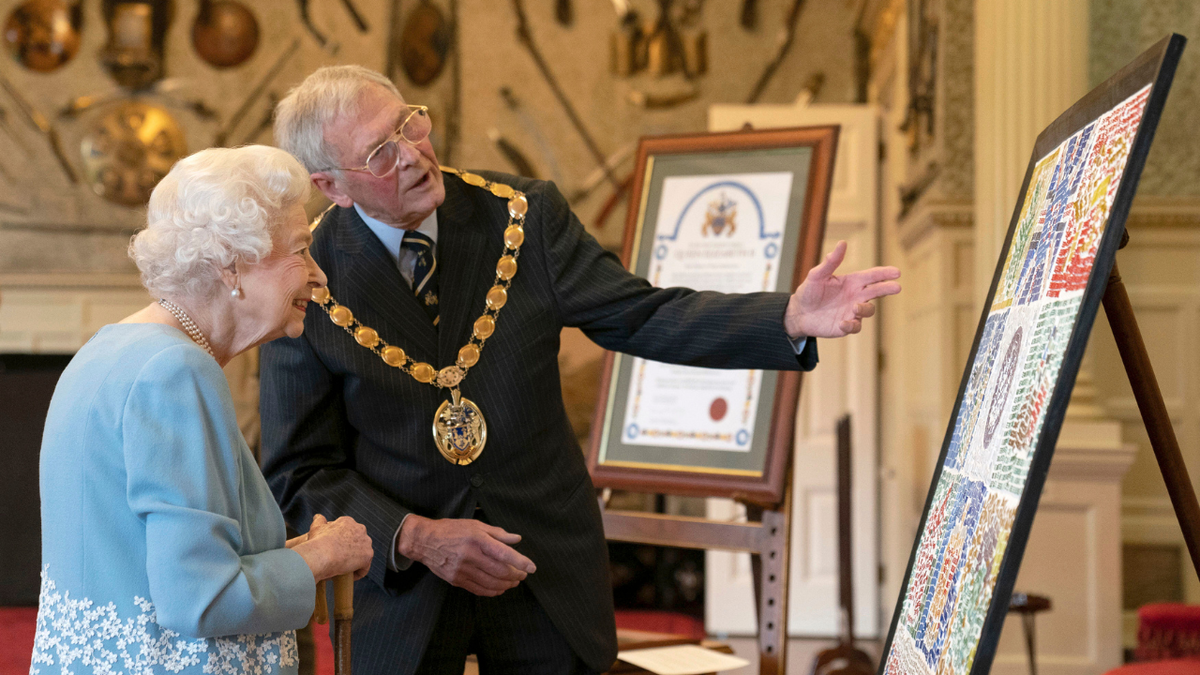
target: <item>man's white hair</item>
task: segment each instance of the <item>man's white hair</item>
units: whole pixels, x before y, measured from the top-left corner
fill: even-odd
[[[324,127],[342,115],[357,115],[361,93],[371,85],[378,85],[399,98],[403,98],[393,83],[382,74],[359,65],[340,65],[319,68],[289,92],[276,108],[274,130],[277,144],[300,160],[310,172],[327,171],[336,168],[339,160],[337,152],[324,138]]]
[[[234,148],[209,148],[178,161],[154,189],[148,203],[147,227],[135,234],[130,243],[129,254],[139,269],[144,286],[154,295],[204,297],[212,293],[220,282],[220,272],[239,260],[249,263],[259,262],[272,251],[272,230],[282,221],[285,211],[307,200],[310,188],[308,172],[289,154],[275,147],[253,145]]]

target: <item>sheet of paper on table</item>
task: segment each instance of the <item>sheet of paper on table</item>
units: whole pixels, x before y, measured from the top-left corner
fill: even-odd
[[[743,659],[694,645],[680,645],[666,647],[621,651],[618,655],[618,659],[660,675],[698,675],[734,669],[750,664]]]

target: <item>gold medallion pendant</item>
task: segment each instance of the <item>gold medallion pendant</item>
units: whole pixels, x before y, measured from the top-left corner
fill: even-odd
[[[433,425],[434,440],[441,454],[450,462],[457,465],[468,465],[480,456],[487,441],[487,427],[486,422],[479,408],[474,402],[462,397],[457,389],[452,389],[452,400],[443,402],[435,414]]]

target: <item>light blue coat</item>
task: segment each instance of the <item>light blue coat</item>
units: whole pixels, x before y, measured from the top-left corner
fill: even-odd
[[[48,412],[40,459],[43,565],[36,638],[30,673],[123,673],[130,675],[169,673],[296,673],[297,657],[294,629],[304,626],[314,610],[314,578],[300,555],[286,548],[283,518],[239,430],[228,385],[217,362],[181,332],[160,324],[117,324],[104,327],[76,355],[59,380]]]

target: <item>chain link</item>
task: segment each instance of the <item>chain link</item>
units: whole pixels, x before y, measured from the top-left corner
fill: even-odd
[[[486,180],[479,176],[442,166],[442,170],[461,176],[470,185],[475,185],[490,192],[499,197],[506,189],[512,191],[512,196],[508,198],[510,217],[506,230],[514,226],[520,227],[522,236],[528,202],[523,193],[505,185]],[[439,389],[456,389],[466,377],[472,366],[459,365],[457,357],[454,365],[462,374],[452,386],[439,383],[440,374],[449,367],[436,369],[433,365],[415,361],[404,351],[404,360],[394,367],[416,379],[413,369],[419,365],[426,365],[433,370],[433,379],[427,383]],[[367,348],[385,361],[383,351],[394,346],[384,341],[377,331],[359,322],[351,310],[351,321],[342,327],[357,343],[357,331],[361,328],[373,331],[377,339],[375,344]],[[333,321],[333,311],[341,307],[325,287],[314,290],[312,299]],[[475,346],[479,353],[478,362],[488,338],[476,336],[474,328],[466,346]],[[492,286],[502,288],[506,293],[512,284],[511,279],[503,279],[498,268]],[[515,262],[520,256],[520,245],[510,247],[506,241],[501,257],[510,256]],[[496,323],[501,308],[491,308],[486,305],[480,318],[488,317]]]

